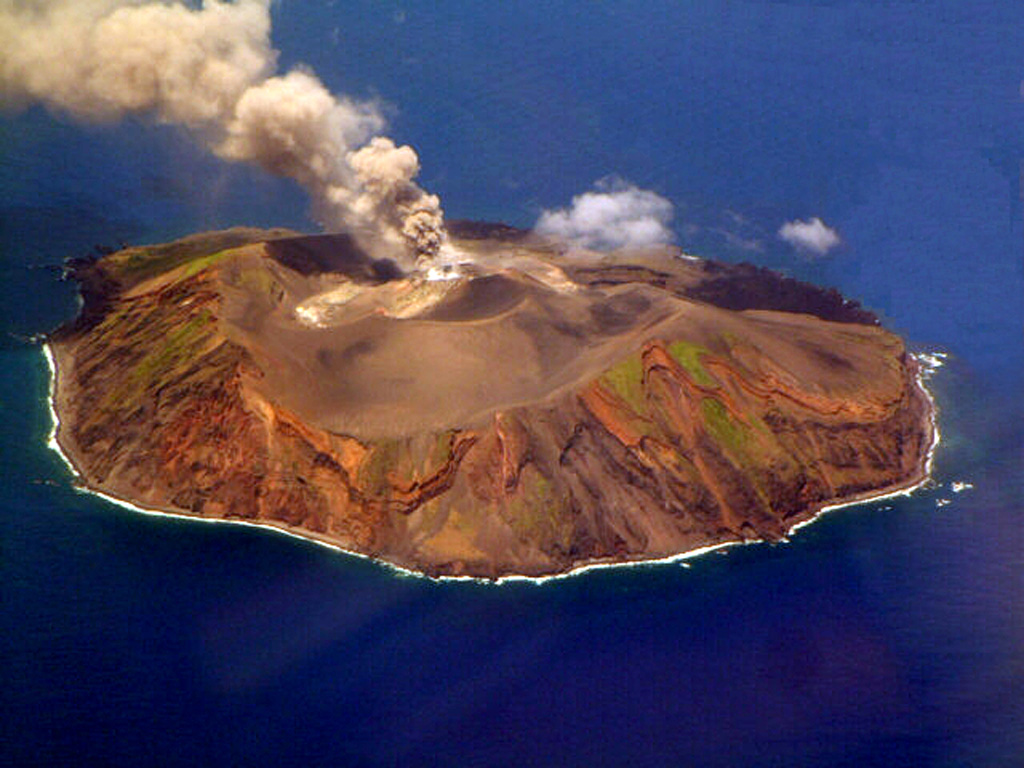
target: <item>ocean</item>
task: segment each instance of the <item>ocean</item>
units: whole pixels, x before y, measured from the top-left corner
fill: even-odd
[[[601,178],[614,174],[672,200],[677,243],[701,256],[763,264],[838,289],[874,310],[918,352],[948,355],[930,380],[942,434],[931,482],[914,494],[835,511],[782,543],[729,548],[683,563],[595,571],[541,584],[434,583],[271,532],[139,515],[77,491],[60,458],[49,449],[48,370],[37,337],[76,313],[75,287],[59,279],[62,259],[105,245],[164,241],[196,230],[242,224],[313,229],[301,190],[252,169],[215,162],[175,130],[143,121],[84,127],[36,108],[0,117],[0,446],[0,765],[654,766],[1021,766],[1024,762],[1024,238],[1021,179],[1024,159],[1024,6],[1012,0],[831,0],[479,4],[290,0],[274,4],[274,37],[283,65],[308,64],[334,90],[387,102],[393,136],[420,151],[423,186],[440,194],[449,216],[531,226],[543,210],[567,205]],[[798,253],[775,234],[784,221],[820,217],[839,232],[843,244],[820,258]]]

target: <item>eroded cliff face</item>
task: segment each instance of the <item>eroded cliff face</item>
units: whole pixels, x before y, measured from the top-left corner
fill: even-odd
[[[932,436],[928,400],[915,381],[915,366],[899,340],[866,317],[849,324],[769,309],[736,311],[686,297],[700,292],[705,267],[665,259],[657,271],[673,276],[670,285],[624,280],[621,265],[576,265],[545,284],[514,264],[502,267],[507,284],[480,288],[495,271],[493,265],[438,293],[421,308],[424,283],[396,283],[395,276],[352,259],[334,264],[350,288],[327,326],[303,330],[293,310],[327,283],[340,296],[331,271],[300,269],[283,257],[290,240],[261,244],[202,247],[162,268],[127,274],[123,257],[93,266],[109,283],[100,317],[70,329],[54,342],[58,368],[59,440],[89,486],[147,506],[207,517],[269,523],[431,575],[547,575],[597,561],[651,560],[726,541],[777,539],[822,506],[913,483],[922,475]],[[357,376],[404,362],[383,356],[411,333],[418,344],[452,327],[464,355],[491,355],[496,377],[472,404],[437,402],[436,414],[466,414],[449,422],[387,417],[425,394],[413,384],[446,365],[445,355],[407,361],[409,384],[396,384],[394,410],[369,397],[365,408],[386,414],[349,432],[338,426],[359,394]],[[515,332],[538,349],[531,360],[507,358],[504,339],[514,348]],[[559,264],[552,252],[535,248],[529,262]],[[520,374],[525,382],[510,396],[497,383]],[[307,357],[287,357],[301,339],[311,339]],[[576,342],[578,354],[558,348],[558,333]],[[602,286],[592,284],[601,269],[616,278]],[[350,295],[377,297],[359,311]],[[309,380],[288,378],[294,367],[310,370]],[[539,395],[536,377],[554,383]],[[717,266],[707,279],[724,278]]]

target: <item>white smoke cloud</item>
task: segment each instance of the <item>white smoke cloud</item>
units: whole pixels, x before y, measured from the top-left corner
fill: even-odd
[[[806,221],[796,220],[783,224],[778,231],[778,236],[797,249],[819,255],[824,255],[842,242],[836,230],[826,225],[818,216]]]
[[[609,177],[596,182],[594,190],[575,196],[570,208],[544,211],[535,225],[535,231],[541,234],[561,237],[584,247],[605,250],[628,246],[644,246],[668,243],[673,240],[673,232],[667,227],[673,216],[672,202],[651,191],[641,189],[619,178]]]
[[[376,136],[386,124],[376,104],[332,95],[313,73],[300,69],[277,75],[277,53],[270,44],[270,0],[205,1],[197,7],[173,0],[0,0],[0,103],[17,108],[36,103],[83,121],[114,121],[132,113],[185,128],[221,159],[251,163],[300,183],[311,196],[314,213],[327,228],[350,228],[369,245],[407,246],[422,257],[433,257],[443,240],[443,215],[438,198],[421,190],[413,180],[420,167],[415,151]]]

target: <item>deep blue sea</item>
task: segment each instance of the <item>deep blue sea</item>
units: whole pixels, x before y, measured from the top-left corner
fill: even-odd
[[[782,544],[735,548],[678,565],[602,571],[540,585],[435,584],[272,533],[142,516],[76,492],[62,462],[48,449],[47,364],[31,338],[76,313],[74,288],[58,280],[61,260],[101,244],[153,242],[230,224],[312,226],[297,187],[205,156],[176,131],[137,120],[114,126],[81,127],[37,109],[0,118],[0,765],[646,766],[1023,766],[1024,758],[1024,239],[1021,180],[1024,161],[1024,5],[1017,0],[742,0],[443,3],[282,0],[274,5],[275,38],[283,65],[309,64],[332,89],[389,102],[393,135],[420,150],[424,185],[442,195],[449,216],[531,225],[544,208],[565,205],[600,178],[614,173],[673,201],[678,243],[698,255],[763,264],[840,289],[876,311],[916,349],[950,354],[931,382],[943,431],[932,484],[912,496],[838,511]],[[784,221],[815,216],[838,229],[844,244],[823,258],[800,256],[774,235]]]

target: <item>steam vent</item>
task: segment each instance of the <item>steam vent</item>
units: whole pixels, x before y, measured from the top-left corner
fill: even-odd
[[[687,258],[671,247],[597,254],[500,225],[451,224],[446,273],[406,272],[393,261],[371,257],[346,235],[301,236],[282,230],[227,230],[73,263],[85,303],[79,317],[52,336],[60,445],[88,488],[155,510],[274,526],[424,574],[484,577],[557,575],[591,564],[659,560],[725,542],[779,539],[824,508],[909,487],[923,478],[933,440],[931,401],[917,381],[917,363],[871,313],[838,295],[764,270]]]

